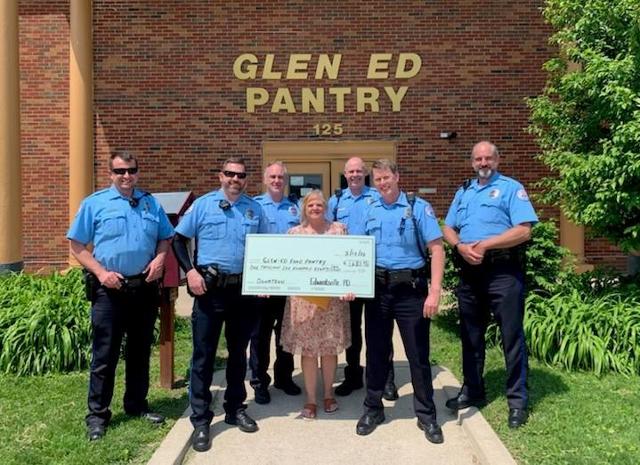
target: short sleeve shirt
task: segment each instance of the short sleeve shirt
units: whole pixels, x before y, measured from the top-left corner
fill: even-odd
[[[153,196],[135,188],[132,197],[138,201],[136,206],[130,205],[130,199],[122,195],[114,186],[95,193],[84,199],[75,217],[67,234],[67,238],[85,245],[94,244],[93,256],[106,270],[118,272],[125,276],[132,276],[142,273],[151,260],[155,257],[158,241],[171,238],[175,233],[164,211],[157,200]]]
[[[223,209],[221,202],[226,199],[222,190],[217,190],[198,198],[186,212],[176,228],[176,232],[188,238],[196,238],[196,262],[197,266],[216,265],[221,272],[234,274],[242,272],[243,266],[246,235],[254,233],[266,233],[268,229],[268,221],[259,203],[244,194],[227,209]]]
[[[482,186],[475,179],[465,190],[462,186],[456,193],[445,220],[446,225],[458,231],[461,242],[468,243],[486,239],[501,234],[505,231],[519,224],[526,223],[536,223],[538,219],[530,200],[522,184],[511,178],[495,173],[486,185]]]
[[[347,226],[348,234],[353,235],[365,235],[365,224],[367,212],[370,206],[380,198],[379,194],[377,190],[368,186],[364,186],[362,192],[357,196],[353,194],[349,188],[343,189],[340,198],[333,194],[329,201],[326,216],[327,220],[341,222]]]
[[[291,228],[300,224],[300,210],[297,202],[292,202],[289,198],[285,197],[279,202],[275,202],[268,193],[254,197],[254,200],[260,204],[267,219],[267,233],[272,234],[284,234]]]
[[[392,270],[405,269],[418,269],[425,266],[425,260],[420,252],[420,248],[424,249],[428,243],[442,237],[442,233],[431,205],[425,200],[416,198],[413,208],[409,203],[405,193],[401,192],[397,200],[390,205],[386,204],[382,198],[372,204],[368,211],[365,226],[365,234],[375,236],[376,243],[376,266]],[[418,230],[417,236],[412,215],[415,219]]]

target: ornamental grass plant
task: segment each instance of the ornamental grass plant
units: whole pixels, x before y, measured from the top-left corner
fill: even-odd
[[[636,286],[627,286],[621,289],[613,289],[605,292],[593,293],[579,287],[575,287],[551,296],[544,296],[539,293],[532,293],[527,297],[524,326],[530,352],[541,361],[570,370],[584,370],[591,371],[598,375],[608,372],[615,372],[627,375],[640,375],[640,293]]]
[[[85,298],[81,271],[76,269],[64,275],[57,273],[47,276],[42,276],[23,274],[11,274],[0,277],[0,372],[21,375],[39,375],[52,372],[63,372],[87,367],[90,359],[91,337],[89,304]]]

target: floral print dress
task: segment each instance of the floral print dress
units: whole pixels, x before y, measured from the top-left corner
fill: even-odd
[[[318,306],[302,297],[296,296],[287,297],[284,313],[281,341],[284,350],[291,353],[307,356],[336,355],[348,348],[351,344],[349,304],[336,298],[330,298],[326,309]],[[327,223],[324,234],[346,234],[346,227],[340,222]],[[312,230],[301,225],[288,230],[288,234],[317,234]]]

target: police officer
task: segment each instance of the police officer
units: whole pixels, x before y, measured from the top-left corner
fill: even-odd
[[[414,405],[418,427],[423,430],[428,441],[438,444],[443,442],[442,431],[436,420],[431,371],[429,360],[429,338],[430,318],[438,312],[445,259],[441,232],[430,203],[400,191],[398,170],[395,164],[388,160],[379,160],[373,163],[372,175],[374,184],[381,197],[368,211],[365,227],[365,234],[376,236],[376,269],[375,298],[365,305],[365,335],[367,346],[366,386],[367,391],[364,403],[364,413],[358,421],[356,431],[360,435],[368,435],[385,419],[383,409],[382,394],[390,363],[389,359],[394,319],[397,323],[408,359],[414,393]],[[431,257],[429,269],[425,248],[429,250]]]
[[[121,351],[122,337],[126,333],[125,360],[126,364],[125,379],[124,409],[127,414],[142,417],[155,425],[164,422],[164,416],[150,412],[146,398],[149,386],[149,360],[159,299],[157,280],[162,277],[164,262],[173,230],[163,209],[151,195],[135,187],[139,177],[137,159],[127,151],[117,151],[110,156],[109,167],[112,185],[89,196],[83,201],[67,234],[71,253],[85,269],[88,297],[92,303],[91,318],[93,340],[86,422],[89,440],[97,440],[103,437],[111,417],[110,404],[113,394],[116,368]],[[89,248],[89,244],[93,244],[93,254]]]
[[[527,421],[528,396],[526,383],[528,366],[523,324],[524,310],[524,268],[522,244],[529,240],[532,226],[538,220],[527,194],[520,183],[497,172],[499,157],[497,146],[483,140],[474,146],[471,155],[471,164],[478,177],[458,189],[445,220],[444,239],[455,248],[461,268],[459,287],[457,291],[460,315],[464,381],[462,389],[456,397],[447,401],[446,406],[455,411],[471,406],[482,406],[485,402],[485,389],[483,378],[485,355],[485,334],[490,312],[494,316],[500,328],[505,356],[507,374],[506,391],[509,408],[508,426],[518,428]]]
[[[350,235],[363,235],[367,210],[373,202],[379,199],[378,191],[365,185],[365,178],[368,173],[364,161],[359,157],[352,157],[347,160],[343,172],[348,184],[346,189],[339,190],[329,200],[327,211],[327,219],[345,224]],[[344,381],[334,390],[337,396],[347,396],[353,391],[363,387],[363,369],[360,363],[360,355],[362,347],[362,313],[365,300],[358,298],[350,303],[351,339],[352,343],[350,347],[346,349],[346,360],[347,364],[344,370]],[[395,400],[398,396],[394,381],[393,365],[390,365],[389,377],[383,392],[383,397],[388,400]]]
[[[280,340],[284,307],[286,300],[286,296],[271,296],[259,300],[260,309],[258,322],[251,337],[250,354],[250,365],[252,376],[250,383],[255,392],[255,401],[259,404],[266,404],[270,402],[270,395],[268,387],[271,380],[268,373],[271,338],[271,333],[275,332],[276,354],[276,359],[274,363],[274,386],[289,395],[300,395],[301,389],[291,380],[294,367],[293,355],[282,350]],[[253,198],[261,205],[268,222],[267,234],[284,234],[291,228],[299,224],[299,207],[295,196],[285,197],[284,190],[287,183],[287,171],[285,165],[279,161],[272,163],[265,169],[263,179],[267,192]]]
[[[212,380],[215,356],[222,327],[224,322],[228,353],[226,372],[227,386],[224,397],[225,423],[238,426],[243,432],[256,432],[259,426],[246,412],[246,392],[244,381],[246,370],[246,350],[257,316],[255,298],[241,296],[241,282],[246,234],[266,231],[266,218],[259,204],[243,193],[247,184],[245,162],[241,157],[226,159],[219,174],[221,189],[209,193],[197,199],[187,211],[177,227],[174,248],[179,264],[186,274],[189,291],[195,297],[192,318],[193,352],[191,366],[190,388],[191,420],[195,430],[192,441],[193,449],[200,452],[210,449],[210,424],[214,416],[210,406],[212,399],[210,388]],[[188,241],[195,237],[195,266],[192,261],[188,249]]]

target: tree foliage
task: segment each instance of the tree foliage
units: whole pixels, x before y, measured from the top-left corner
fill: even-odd
[[[559,55],[544,64],[549,77],[543,94],[529,101],[532,112],[531,132],[535,135],[542,150],[540,158],[551,170],[553,175],[543,180],[544,201],[561,207],[570,220],[589,227],[595,234],[606,237],[626,251],[640,250],[640,2],[636,0],[548,0],[543,14],[556,31],[550,40],[558,46]]]

